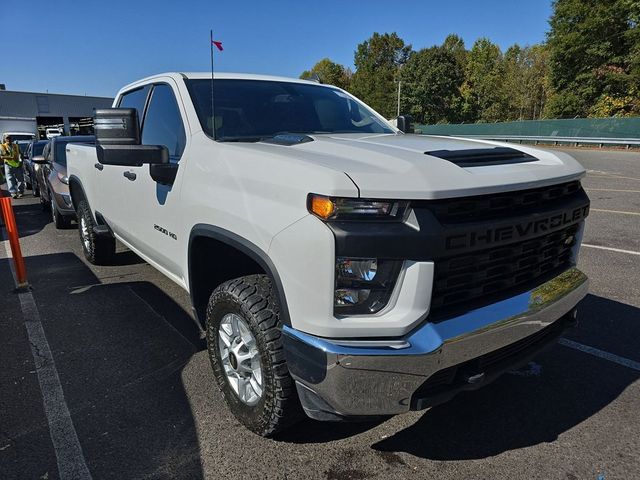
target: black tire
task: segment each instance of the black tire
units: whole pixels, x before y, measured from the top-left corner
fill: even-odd
[[[49,192],[52,220],[57,230],[58,229],[65,229],[69,228],[70,224],[70,219],[62,215],[57,208],[52,192]]]
[[[230,409],[237,419],[250,430],[262,436],[268,437],[291,426],[303,417],[294,382],[289,373],[282,344],[278,303],[269,278],[265,275],[250,275],[225,282],[215,289],[209,300],[206,318],[207,344],[209,355],[217,383]],[[255,405],[249,405],[242,401],[231,386],[222,364],[221,353],[218,343],[218,333],[223,317],[230,313],[236,314],[242,318],[254,336],[261,364],[263,389],[261,397]]]
[[[86,259],[91,263],[97,265],[107,265],[111,263],[115,254],[115,238],[108,236],[97,236],[94,231],[95,222],[87,202],[83,200],[79,204],[77,209],[78,229],[82,247]],[[87,230],[83,232],[83,227]]]

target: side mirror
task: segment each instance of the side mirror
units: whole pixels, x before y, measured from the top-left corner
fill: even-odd
[[[414,133],[414,129],[412,123],[412,117],[408,115],[397,116],[397,128],[403,132],[406,133]]]
[[[169,164],[169,153],[166,147],[161,145],[141,145],[139,126],[136,108],[111,108],[109,109],[96,109],[94,117],[94,128],[96,140],[96,149],[98,160],[101,164],[127,166],[141,166],[145,164]]]
[[[35,164],[46,164],[47,162],[47,161],[44,156],[40,155],[39,155],[32,157],[32,162]]]

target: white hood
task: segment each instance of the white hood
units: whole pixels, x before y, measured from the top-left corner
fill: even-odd
[[[276,145],[260,143],[243,145],[273,154],[279,153],[284,156],[319,165],[343,172],[349,176],[359,189],[361,197],[377,198],[430,199],[466,196],[539,187],[578,179],[584,175],[584,168],[570,156],[562,152],[553,152],[525,146],[452,137],[392,134],[381,135],[333,134],[329,135],[312,135],[314,141],[291,146]],[[538,161],[487,166],[461,167],[449,161],[424,153],[439,150],[491,149],[497,146],[512,148],[534,156]]]

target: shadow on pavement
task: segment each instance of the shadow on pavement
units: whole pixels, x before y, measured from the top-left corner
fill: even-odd
[[[94,478],[203,478],[199,445],[192,411],[181,377],[182,369],[202,345],[191,316],[155,285],[147,282],[129,282],[101,285],[89,268],[74,254],[62,253],[27,257],[27,267],[31,274],[33,292],[44,330],[51,348],[65,396],[88,466]],[[29,416],[30,412],[21,410],[21,405],[14,405],[16,416]]]
[[[52,222],[51,215],[48,210],[43,212],[39,204],[34,202],[33,199],[24,198],[26,199],[13,200],[12,204],[16,221],[18,224],[18,233],[21,238],[37,234],[48,224]]]
[[[544,367],[540,376],[521,376],[506,374],[494,383],[475,392],[464,392],[448,403],[429,410],[412,426],[373,445],[373,449],[385,452],[406,452],[419,457],[434,460],[462,460],[486,458],[507,451],[554,441],[563,433],[588,419],[615,400],[625,389],[640,377],[639,372],[557,344],[543,353],[535,360]],[[615,315],[616,324],[625,324],[635,340],[640,337],[640,309],[607,299],[591,295],[581,305],[581,322],[576,330],[592,328],[592,324],[603,320],[596,312],[608,312]],[[607,336],[617,337],[615,332],[606,330]],[[598,347],[594,337],[589,345]],[[568,331],[566,337],[574,338],[572,332]]]

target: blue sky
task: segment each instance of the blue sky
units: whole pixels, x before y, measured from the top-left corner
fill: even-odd
[[[0,72],[0,81],[10,90],[113,96],[122,85],[148,75],[165,71],[209,71],[209,29],[214,28],[214,36],[224,44],[224,52],[216,55],[216,70],[296,76],[325,56],[352,68],[355,46],[376,32],[396,32],[416,49],[441,43],[448,33],[459,33],[469,48],[477,38],[486,36],[504,49],[516,42],[522,45],[543,41],[551,12],[551,0],[522,1],[518,0],[383,1],[285,0],[154,1],[148,0],[73,1],[67,0],[22,0],[4,9],[0,40],[4,56]]]

